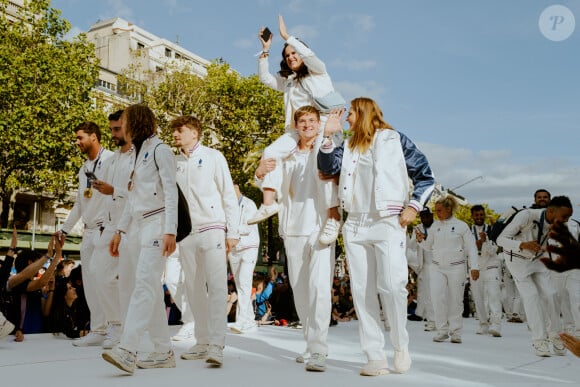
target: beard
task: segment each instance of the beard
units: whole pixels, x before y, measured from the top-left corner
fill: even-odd
[[[126,144],[126,140],[123,138],[119,138],[117,139],[113,139],[113,141],[115,144],[117,146],[121,147],[125,145]]]

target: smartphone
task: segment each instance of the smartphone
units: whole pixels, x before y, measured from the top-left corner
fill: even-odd
[[[92,172],[88,171],[85,171],[85,174],[87,178],[91,183],[96,180],[98,179],[96,175]]]
[[[270,38],[272,34],[268,27],[266,27],[263,31],[261,36],[264,41],[267,42]]]

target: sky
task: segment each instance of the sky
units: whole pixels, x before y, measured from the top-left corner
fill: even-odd
[[[475,1],[453,0],[429,1],[362,0],[354,1],[328,0],[222,0],[210,1],[168,0],[53,0],[52,4],[72,25],[71,35],[86,31],[98,20],[120,17],[162,38],[178,43],[188,50],[208,60],[222,58],[244,77],[257,73],[257,53],[261,48],[257,35],[261,26],[268,26],[274,33],[271,62],[276,67],[283,44],[278,32],[278,14],[283,15],[289,32],[305,41],[325,63],[336,89],[348,100],[361,96],[373,98],[380,104],[387,122],[411,138],[428,157],[438,183],[465,197],[470,204],[487,203],[496,212],[532,204],[535,189],[546,188],[554,195],[569,195],[576,211],[580,212],[580,134],[580,0],[497,0]],[[564,6],[564,11],[545,11],[552,5]]]

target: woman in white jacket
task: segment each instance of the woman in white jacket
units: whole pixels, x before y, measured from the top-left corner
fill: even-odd
[[[280,35],[285,42],[280,65],[280,71],[275,75],[270,73],[268,60],[270,47],[272,42],[272,36],[264,39],[264,28],[260,29],[259,38],[263,47],[258,60],[260,81],[269,87],[284,93],[285,121],[286,133],[271,144],[264,150],[263,158],[282,160],[286,158],[297,148],[298,134],[293,122],[295,112],[302,106],[315,106],[314,98],[324,96],[334,91],[331,79],[324,64],[311,49],[295,37],[288,34],[283,18],[279,15],[279,23]],[[277,213],[279,208],[275,200],[276,193],[281,189],[282,174],[279,167],[265,176],[260,185],[263,191],[263,203],[248,224],[253,224],[261,221]],[[334,242],[338,235],[340,227],[340,216],[337,207],[331,206],[337,197],[336,186],[332,181],[323,181],[325,202],[329,211],[329,216],[320,238],[321,244],[329,244]],[[320,134],[327,118],[322,113],[321,118]]]
[[[394,370],[401,374],[409,370],[411,363],[408,347],[409,337],[406,329],[407,313],[407,288],[408,274],[406,252],[406,226],[413,221],[433,190],[434,178],[426,158],[408,138],[393,129],[383,118],[381,110],[375,102],[368,98],[358,98],[352,101],[347,120],[353,133],[352,137],[342,144],[335,144],[331,134],[342,130],[341,117],[343,110],[330,113],[324,132],[324,141],[318,156],[318,166],[323,173],[333,175],[340,172],[339,189],[339,198],[344,210],[348,212],[343,231],[347,259],[350,270],[351,285],[354,304],[359,321],[359,332],[362,348],[369,362],[361,369],[361,375],[374,376],[389,373],[380,318],[378,294],[386,311],[391,327],[390,337],[394,348]],[[410,191],[409,178],[414,182],[414,192]]]
[[[463,324],[462,315],[464,290],[468,265],[469,264],[471,277],[475,282],[479,277],[478,258],[475,239],[467,224],[453,216],[457,203],[453,197],[448,196],[438,199],[435,205],[435,213],[438,218],[431,227],[427,238],[417,231],[417,240],[422,243],[422,247],[433,252],[433,264],[431,268],[431,295],[433,303],[435,316],[436,334],[432,341],[443,342],[450,338],[452,343],[462,343],[461,332]]]

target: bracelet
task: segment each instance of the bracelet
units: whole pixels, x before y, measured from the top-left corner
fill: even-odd
[[[125,231],[117,229],[114,233],[118,235],[125,234]]]

